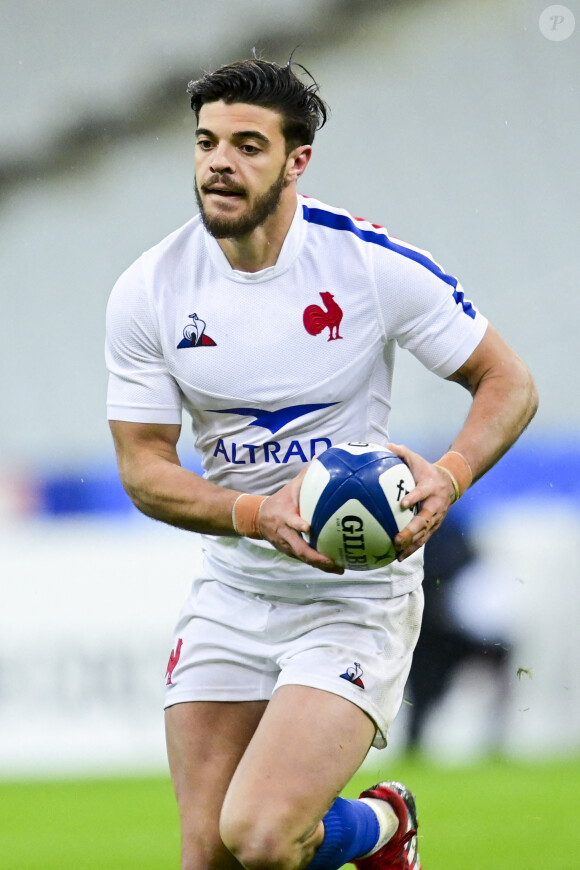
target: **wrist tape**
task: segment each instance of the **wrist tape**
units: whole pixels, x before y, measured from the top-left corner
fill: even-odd
[[[259,517],[261,506],[268,497],[264,495],[256,495],[243,493],[238,496],[234,502],[232,510],[232,523],[234,531],[240,535],[260,540],[263,536],[259,530]]]
[[[453,487],[454,493],[454,497],[453,502],[455,502],[462,496],[472,483],[473,479],[473,475],[471,467],[463,455],[456,451],[449,451],[434,464],[441,468],[449,477]]]

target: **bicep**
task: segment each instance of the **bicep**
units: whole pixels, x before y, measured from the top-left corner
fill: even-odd
[[[110,420],[110,426],[115,446],[120,473],[123,480],[130,474],[131,470],[159,459],[171,462],[173,464],[180,464],[177,452],[177,445],[182,425],[176,424],[162,424],[140,423]]]
[[[514,370],[524,367],[522,361],[492,325],[489,323],[481,341],[462,366],[446,379],[458,383],[469,391],[473,396],[483,380],[493,376],[510,375]]]

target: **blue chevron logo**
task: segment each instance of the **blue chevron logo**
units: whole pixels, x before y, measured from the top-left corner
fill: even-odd
[[[252,416],[256,418],[248,425],[266,428],[273,434],[277,432],[290,422],[310,413],[330,407],[340,403],[334,402],[332,403],[308,404],[298,405],[280,409],[276,411],[270,411],[257,408],[232,408],[212,411],[216,413],[228,414],[236,414],[242,416]]]

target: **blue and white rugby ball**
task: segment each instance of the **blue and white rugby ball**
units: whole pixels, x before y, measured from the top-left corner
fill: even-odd
[[[302,482],[299,504],[300,514],[310,525],[309,543],[314,548],[333,559],[335,563],[348,569],[363,571],[383,567],[395,560],[397,554],[392,539],[413,519],[416,509],[402,509],[400,505],[401,498],[415,487],[415,481],[409,468],[399,457],[379,445],[362,442],[349,442],[329,448],[312,461]]]

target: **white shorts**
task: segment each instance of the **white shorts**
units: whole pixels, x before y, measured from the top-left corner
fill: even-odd
[[[303,603],[241,591],[213,579],[197,578],[177,624],[174,644],[166,675],[166,707],[190,701],[235,701],[268,700],[279,686],[291,684],[313,687],[342,696],[364,710],[375,723],[377,730],[373,746],[386,747],[388,730],[400,707],[420,627],[423,608],[422,588],[396,598],[353,598],[320,600]]]

